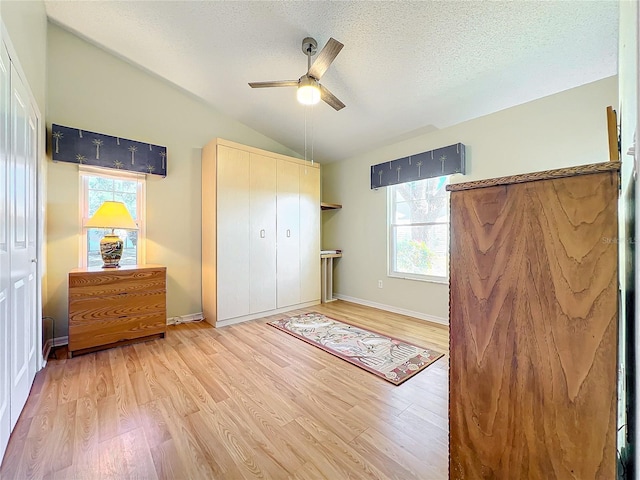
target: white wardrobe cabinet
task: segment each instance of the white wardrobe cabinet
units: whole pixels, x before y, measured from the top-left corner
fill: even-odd
[[[203,148],[202,161],[202,230],[203,282],[202,299],[205,318],[210,323],[221,326],[320,303],[320,266],[318,261],[320,249],[320,178],[318,165],[216,138]]]

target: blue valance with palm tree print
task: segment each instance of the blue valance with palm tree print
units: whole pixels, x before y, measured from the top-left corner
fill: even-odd
[[[53,160],[129,171],[141,173],[159,175],[165,178],[167,169],[167,147],[111,136],[74,128],[53,124],[52,127],[51,148]]]
[[[465,174],[465,145],[460,143],[421,153],[383,163],[371,166],[371,190],[387,186],[458,173]]]

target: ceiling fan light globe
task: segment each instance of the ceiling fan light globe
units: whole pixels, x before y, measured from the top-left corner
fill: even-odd
[[[306,105],[312,105],[317,104],[320,100],[320,91],[317,87],[310,85],[299,87],[297,91],[297,98],[300,103]]]

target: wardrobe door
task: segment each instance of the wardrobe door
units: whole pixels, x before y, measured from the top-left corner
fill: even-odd
[[[278,160],[277,171],[277,307],[280,308],[300,303],[300,212],[299,189],[299,164],[282,160]]]
[[[277,159],[252,153],[250,157],[250,297],[250,312],[255,313],[270,310],[276,308],[276,209]]]
[[[320,300],[320,170],[303,165],[299,165],[300,185],[300,278],[301,291],[300,298],[301,303]]]
[[[218,321],[250,314],[250,188],[250,156],[248,152],[224,146],[218,146],[217,169],[217,276]]]

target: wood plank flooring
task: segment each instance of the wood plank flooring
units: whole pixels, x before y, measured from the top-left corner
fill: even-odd
[[[264,324],[269,320],[307,311],[316,311],[446,353],[448,349],[448,327],[357,305],[339,301],[218,329],[203,323],[170,326],[166,338],[112,349],[68,359],[53,360],[37,375],[30,397],[12,435],[0,472],[0,480],[43,479],[305,479],[354,479],[443,480],[447,478],[448,440],[448,359],[447,355],[400,386],[395,386],[355,366]]]

